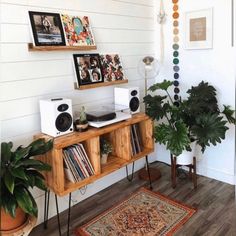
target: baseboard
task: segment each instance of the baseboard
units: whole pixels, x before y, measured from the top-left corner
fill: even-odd
[[[201,166],[197,167],[197,173],[203,176],[214,179],[227,183],[233,185],[235,185],[235,175],[218,169],[212,168],[199,167]]]

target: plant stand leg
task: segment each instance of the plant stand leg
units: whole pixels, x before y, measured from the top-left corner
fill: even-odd
[[[45,196],[44,211],[44,229],[47,229],[48,217],[49,207],[50,191],[51,190],[46,190],[45,192]]]
[[[126,167],[126,176],[128,181],[131,182],[133,180],[134,174],[134,163],[136,162],[133,162],[132,166],[132,170],[131,177],[129,177],[127,164]]]
[[[173,180],[174,176],[173,177],[174,171],[173,172],[174,166],[174,159],[172,154],[170,155],[171,159],[171,181],[173,184]]]
[[[152,184],[150,173],[149,167],[148,156],[146,155],[145,157],[147,169],[149,180],[150,190],[152,190],[153,189]]]
[[[172,186],[174,189],[176,186],[176,170],[177,172],[176,167],[176,157],[174,157],[173,160],[173,171],[172,169],[173,173]]]
[[[196,190],[197,186],[197,180],[196,165],[196,158],[194,155],[193,160],[193,179],[194,187]]]

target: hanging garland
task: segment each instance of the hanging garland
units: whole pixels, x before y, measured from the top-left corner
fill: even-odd
[[[172,0],[173,6],[173,15],[172,13],[173,21],[173,45],[172,47],[174,51],[173,52],[173,67],[174,75],[173,73],[174,81],[174,87],[175,85],[174,92],[174,98],[175,102],[174,103],[177,107],[179,104],[179,91],[180,93],[179,86],[179,69],[180,71],[179,62],[179,19],[179,11],[178,0]]]

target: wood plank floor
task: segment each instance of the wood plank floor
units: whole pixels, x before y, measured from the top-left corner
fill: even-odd
[[[187,179],[179,176],[176,189],[171,188],[170,175],[170,167],[162,163],[154,163],[150,166],[160,169],[162,176],[158,181],[153,182],[153,191],[157,191],[179,201],[197,208],[198,210],[196,214],[180,229],[174,235],[179,236],[236,236],[236,204],[235,199],[234,186],[215,180],[201,176],[198,176],[198,188],[194,191],[193,184]],[[126,178],[104,190],[74,206],[71,211],[71,216],[70,235],[73,235],[73,229],[88,221],[110,207],[119,202],[140,187],[148,184],[147,182],[138,178],[137,174],[135,174],[134,180],[130,183]],[[50,236],[59,236],[56,216],[48,221],[48,229],[44,230],[43,225],[38,226],[31,232],[30,236],[37,236],[41,235]],[[62,235],[66,236],[67,215],[66,211],[61,214],[62,226]]]

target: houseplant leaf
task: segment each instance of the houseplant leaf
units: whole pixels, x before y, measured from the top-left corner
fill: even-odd
[[[32,200],[31,195],[25,188],[20,187],[16,187],[14,193],[18,206],[23,209],[23,211],[31,215],[33,215],[37,217],[37,215],[35,215],[35,212],[33,208],[33,204]]]
[[[234,112],[231,108],[230,110],[230,106],[228,106],[224,105],[224,110],[222,112],[226,117],[229,123],[231,123],[235,124],[236,122],[236,120],[234,116],[233,117]]]
[[[10,160],[11,156],[11,148],[13,147],[13,143],[11,142],[7,143],[3,142],[2,144],[1,142],[1,161],[4,162],[8,162]]]
[[[155,127],[154,134],[155,140],[161,144],[165,144],[172,154],[176,156],[180,155],[182,152],[184,150],[189,146],[190,142],[186,125],[181,121],[177,121],[173,127],[168,124],[161,124]]]
[[[216,145],[216,144],[221,142],[221,139],[225,139],[225,134],[228,129],[229,128],[225,126],[226,122],[226,121],[223,120],[223,117],[216,115],[218,114],[213,114],[207,113],[209,114],[205,114],[199,115],[196,119],[196,124],[192,127],[192,131],[193,135],[195,135],[197,139],[197,143],[202,147],[202,152],[204,152],[206,147],[206,146],[210,146],[210,144]]]
[[[41,155],[47,152],[52,148],[53,144],[53,140],[50,140],[46,142],[45,141],[44,139],[39,139],[34,141],[29,145],[31,148],[29,154],[29,156],[34,156]]]
[[[11,175],[12,174],[8,171],[10,170],[7,170],[4,176],[4,181],[5,185],[10,193],[13,193],[15,185],[15,177]]]

